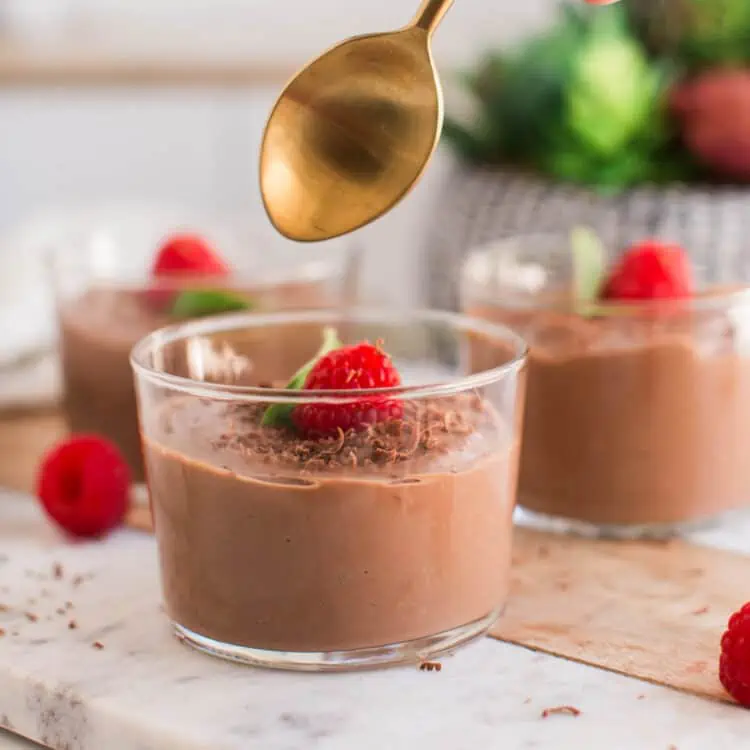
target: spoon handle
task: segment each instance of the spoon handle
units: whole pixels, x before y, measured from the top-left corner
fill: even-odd
[[[453,0],[422,0],[421,5],[414,18],[412,25],[425,30],[429,35],[433,32],[439,24],[446,13],[453,3]]]

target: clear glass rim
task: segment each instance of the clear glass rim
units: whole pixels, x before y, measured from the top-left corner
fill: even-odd
[[[528,353],[526,342],[508,327],[458,313],[422,309],[407,311],[391,311],[363,308],[348,308],[270,313],[264,314],[241,312],[195,320],[158,329],[139,341],[131,351],[130,362],[136,378],[189,395],[224,400],[288,404],[335,399],[337,403],[359,400],[366,396],[395,396],[412,399],[440,397],[486,386],[510,374],[517,374],[525,365]],[[408,323],[442,325],[456,330],[487,335],[512,345],[512,357],[502,365],[473,374],[456,377],[448,382],[386,388],[335,390],[293,390],[206,382],[164,372],[147,364],[148,355],[165,346],[190,338],[268,325],[341,323],[345,322],[368,324],[404,325]]]
[[[345,259],[351,252],[351,248],[341,243],[327,254],[308,258],[301,252],[298,261],[290,264],[281,264],[277,267],[256,267],[251,260],[245,264],[235,258],[230,259],[230,272],[228,276],[214,277],[195,277],[205,286],[218,286],[228,281],[236,283],[246,281],[250,286],[263,287],[284,283],[325,281],[342,276]],[[181,288],[185,281],[191,279],[189,275],[171,278],[152,279],[148,276],[106,275],[96,271],[96,251],[93,247],[80,252],[70,252],[70,246],[80,245],[82,241],[72,240],[48,248],[42,255],[43,263],[54,282],[67,273],[88,273],[93,281],[115,289],[139,291],[155,283],[161,288]],[[127,248],[118,246],[112,250],[114,259],[127,258]]]
[[[582,308],[589,314],[605,317],[636,317],[658,313],[665,310],[673,311],[678,310],[684,313],[715,311],[750,304],[750,281],[731,284],[716,284],[714,288],[699,290],[698,294],[687,298],[611,302],[607,301],[579,302],[572,298],[562,297],[555,300],[545,301],[539,293],[497,287],[505,294],[510,296],[507,307],[511,309],[558,311],[574,314],[580,313]],[[473,257],[498,251],[504,246],[523,242],[564,240],[569,241],[571,231],[559,230],[532,232],[505,235],[474,246],[467,255],[462,272],[462,297],[466,297],[465,284],[480,282],[469,274],[469,261]],[[492,304],[491,300],[463,298],[462,303],[465,307],[469,304]]]

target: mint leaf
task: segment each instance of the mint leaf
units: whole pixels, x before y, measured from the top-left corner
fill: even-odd
[[[183,319],[202,317],[221,313],[253,309],[254,305],[251,300],[239,294],[220,290],[202,289],[181,291],[173,303],[171,311],[172,316]]]
[[[306,363],[294,374],[285,387],[289,390],[302,390],[308,375],[320,358],[343,345],[339,338],[336,330],[331,327],[326,327],[323,332],[323,343],[313,358]],[[289,418],[294,406],[290,404],[272,404],[265,410],[261,422],[262,426],[276,426],[289,423]]]
[[[577,227],[572,230],[570,240],[572,253],[573,275],[573,289],[577,310],[581,315],[591,314],[591,304],[597,300],[601,287],[606,267],[606,254],[604,246],[599,238],[591,229],[584,227]]]

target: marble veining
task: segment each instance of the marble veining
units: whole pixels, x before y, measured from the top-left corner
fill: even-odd
[[[421,672],[414,667],[345,675],[291,674],[250,669],[217,661],[188,649],[172,637],[160,605],[155,544],[149,536],[123,531],[103,543],[75,544],[65,542],[43,519],[33,503],[7,493],[0,495],[0,691],[0,726],[59,750],[295,750],[302,747],[317,750],[410,750],[419,746],[455,750],[501,747],[505,750],[625,748],[636,750],[735,750],[747,743],[748,714],[738,708],[708,701],[488,639],[442,660],[441,672]],[[750,546],[750,523],[734,521],[730,529],[701,535],[701,541],[742,550]],[[27,750],[33,746],[0,733],[0,750]],[[555,714],[543,719],[543,709],[573,705],[581,715]]]

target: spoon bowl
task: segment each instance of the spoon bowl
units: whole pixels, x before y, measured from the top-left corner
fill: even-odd
[[[387,212],[407,194],[423,172],[437,144],[443,121],[443,97],[430,46],[431,35],[454,0],[424,0],[414,20],[400,31],[355,37],[330,49],[302,70],[285,88],[272,111],[264,133],[260,161],[261,191],[266,212],[278,232],[295,241],[310,242],[334,238],[360,228]]]

